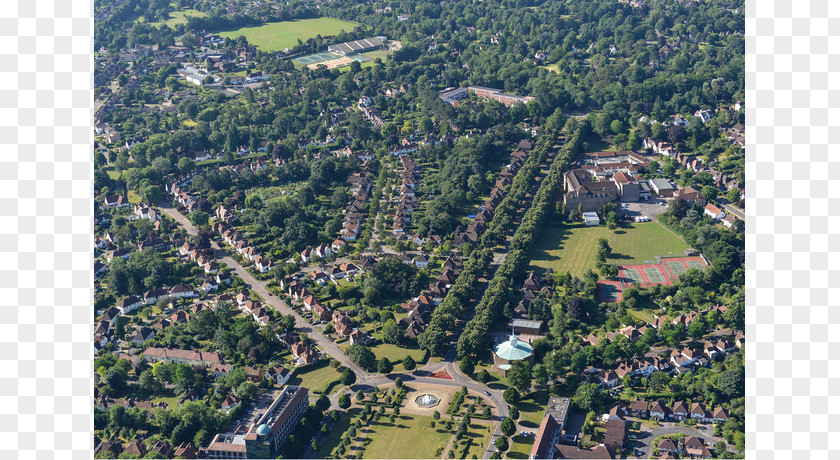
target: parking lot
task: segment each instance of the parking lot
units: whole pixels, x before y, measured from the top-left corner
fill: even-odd
[[[646,216],[652,219],[655,219],[657,215],[664,213],[667,209],[668,200],[666,199],[652,197],[647,201],[625,203],[621,203],[627,206],[624,208],[619,207],[620,215],[632,219],[637,216]]]

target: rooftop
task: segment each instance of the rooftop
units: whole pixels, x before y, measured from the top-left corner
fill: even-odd
[[[512,335],[508,340],[497,345],[494,349],[494,353],[499,357],[506,360],[511,361],[526,359],[533,354],[533,348],[526,343],[518,340],[517,337]]]

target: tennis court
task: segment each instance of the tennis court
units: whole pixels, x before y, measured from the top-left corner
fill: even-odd
[[[619,284],[618,283],[612,282],[606,282],[600,281],[596,284],[598,284],[601,300],[606,302],[610,302],[621,301],[622,295]]]
[[[687,271],[686,267],[682,261],[668,261],[664,263],[675,277],[678,277]]]
[[[631,282],[636,282],[642,284],[646,282],[637,268],[622,268],[621,271],[621,277],[627,278],[631,280]]]
[[[644,272],[648,280],[652,283],[666,283],[666,278],[658,266],[648,267],[644,268]]]
[[[688,259],[683,261],[685,262],[685,263],[688,268],[692,268],[701,269],[705,268],[705,266],[701,260],[699,259]]]
[[[293,62],[296,62],[304,65],[308,65],[331,60],[335,59],[339,57],[330,53],[317,53],[311,55],[303,56],[292,59]]]

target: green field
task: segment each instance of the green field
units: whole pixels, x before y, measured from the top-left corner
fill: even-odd
[[[346,412],[342,412],[339,421],[334,425],[332,427],[328,436],[323,440],[319,449],[314,458],[325,458],[326,456],[330,456],[336,459],[336,455],[332,455],[333,451],[340,442],[341,438],[349,427],[353,417],[357,416],[363,409],[358,408],[351,408]]]
[[[357,24],[330,18],[317,18],[300,20],[270,23],[259,26],[241,28],[236,30],[218,33],[223,38],[229,37],[234,39],[242,35],[246,37],[249,43],[256,46],[265,51],[277,51],[296,46],[298,39],[305,42],[309,38],[313,38],[319,35],[336,35],[343,30],[350,33]]]
[[[157,27],[161,27],[162,25],[166,25],[171,28],[178,24],[186,24],[187,20],[186,16],[201,17],[207,17],[206,13],[193,9],[186,9],[184,10],[174,11],[169,14],[170,18],[165,21],[161,21],[150,23],[148,24]]]
[[[328,384],[341,376],[334,368],[327,365],[325,361],[321,361],[315,364],[315,368],[311,365],[301,368],[300,372],[297,369],[287,383],[290,385],[301,386],[313,391],[323,391]],[[332,390],[337,389],[340,385],[332,387]]]
[[[387,358],[394,366],[394,371],[400,371],[404,370],[401,363],[407,356],[411,356],[419,366],[424,354],[422,350],[418,347],[408,348],[386,343],[380,343],[370,348],[378,360],[382,358]]]
[[[556,272],[568,271],[574,276],[582,277],[587,269],[595,269],[595,260],[599,238],[606,238],[614,250],[607,261],[613,264],[643,264],[659,255],[681,255],[688,246],[680,239],[655,222],[621,224],[614,234],[604,225],[588,227],[581,223],[567,225],[547,224],[531,253],[531,269],[540,268],[551,268]]]
[[[435,458],[436,449],[445,447],[454,433],[428,427],[432,417],[399,415],[395,425],[388,424],[386,416],[382,418],[380,423],[375,423],[370,426],[370,432],[367,436],[372,441],[364,447],[362,453],[364,458],[382,459],[395,458]]]
[[[521,426],[527,428],[538,428],[545,413],[545,409],[548,403],[549,395],[546,390],[539,390],[522,399],[516,406],[520,412],[520,417],[517,423]]]
[[[506,457],[516,459],[525,459],[529,458],[535,439],[534,437],[525,437],[516,435],[511,438],[511,446],[507,453]]]

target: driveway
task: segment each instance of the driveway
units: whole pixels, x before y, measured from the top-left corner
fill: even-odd
[[[663,435],[678,434],[684,434],[688,436],[695,436],[704,440],[706,444],[712,447],[719,441],[725,441],[724,439],[713,436],[714,430],[712,424],[697,424],[698,429],[684,426],[678,426],[672,422],[661,422],[661,427],[650,429],[642,423],[639,437],[635,442],[633,448],[644,450],[646,458],[650,458],[655,447],[652,443],[653,439]],[[734,451],[734,449],[727,445],[727,450]],[[638,419],[628,418],[632,422]]]
[[[626,203],[627,207],[622,214],[630,217],[631,218],[638,216],[646,216],[655,219],[657,215],[664,213],[667,209],[667,200],[653,197],[649,201],[632,202]]]

